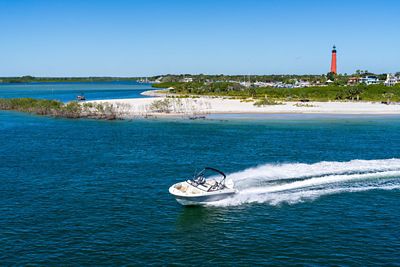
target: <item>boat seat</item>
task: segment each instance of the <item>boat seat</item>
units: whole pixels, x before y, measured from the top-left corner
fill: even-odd
[[[216,183],[216,181],[214,180],[210,180],[212,181],[208,181],[207,180],[206,185],[210,186],[214,186]]]

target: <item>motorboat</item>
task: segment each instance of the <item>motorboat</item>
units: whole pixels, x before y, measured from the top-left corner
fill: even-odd
[[[85,101],[86,99],[86,98],[83,94],[82,92],[82,94],[77,96],[76,99],[79,101]]]
[[[232,180],[226,178],[226,176],[223,172],[211,167],[207,167],[195,174],[192,179],[172,185],[169,189],[169,191],[181,205],[205,205],[211,202],[219,201],[220,200],[231,197],[237,193]]]

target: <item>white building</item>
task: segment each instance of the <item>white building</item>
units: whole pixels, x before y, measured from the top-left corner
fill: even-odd
[[[255,87],[273,87],[274,85],[274,83],[270,82],[260,82],[258,81],[253,84]]]
[[[368,85],[378,84],[379,82],[379,81],[378,77],[374,76],[365,76],[367,77],[360,78],[359,82]]]
[[[297,81],[297,79],[294,85],[295,88],[299,88],[310,87],[310,82],[306,81],[301,81],[303,80]]]
[[[393,86],[400,82],[399,78],[392,74],[387,74],[387,78],[384,83],[386,87],[387,86]]]
[[[253,85],[252,84],[251,82],[245,82],[247,81],[243,82],[238,83],[242,86],[247,87],[245,88],[249,88]]]
[[[186,77],[182,79],[181,78],[180,82],[189,83],[189,82],[193,82],[193,78],[189,78],[191,77],[187,78]]]
[[[326,84],[331,84],[335,82],[329,79],[326,81]]]

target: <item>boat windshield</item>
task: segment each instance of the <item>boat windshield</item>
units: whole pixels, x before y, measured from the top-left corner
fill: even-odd
[[[220,181],[216,181],[221,185],[224,185],[226,177],[226,176],[223,172],[211,167],[207,167],[205,168],[194,176],[192,180],[194,182],[197,184],[203,184],[205,183],[207,178],[214,176],[217,174],[220,178]]]

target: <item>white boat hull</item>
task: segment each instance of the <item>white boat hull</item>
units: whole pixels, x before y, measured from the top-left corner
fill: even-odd
[[[183,183],[178,183],[174,185],[169,188],[169,192],[173,195],[179,204],[186,206],[200,205],[204,205],[224,199],[231,197],[237,193],[236,189],[231,188],[227,188],[211,192],[200,191],[198,188],[194,187],[186,182],[181,182]]]

